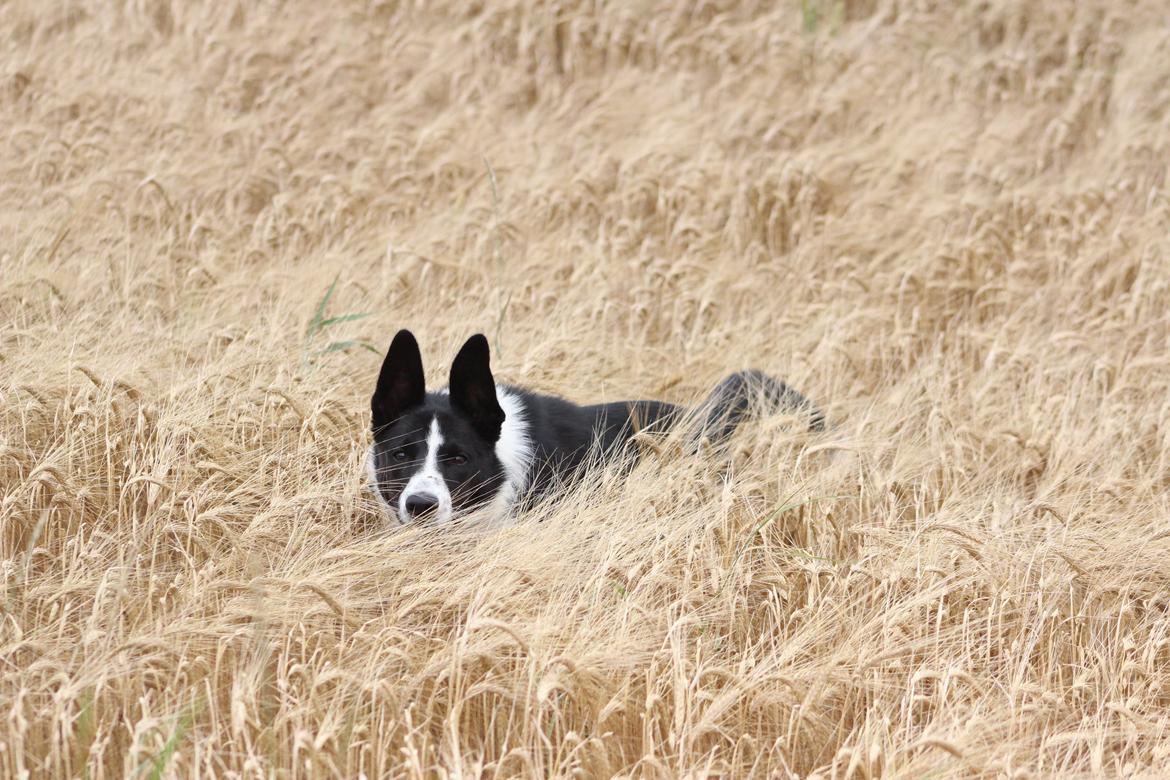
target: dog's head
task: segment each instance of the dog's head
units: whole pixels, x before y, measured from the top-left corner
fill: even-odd
[[[407,329],[397,332],[383,361],[371,403],[374,441],[367,464],[373,489],[400,521],[446,521],[495,501],[511,499],[503,494],[515,490],[503,461],[497,451],[507,415],[500,401],[511,404],[508,395],[497,390],[490,368],[488,340],[480,333],[467,340],[452,363],[448,389],[426,393],[422,360],[417,341]]]

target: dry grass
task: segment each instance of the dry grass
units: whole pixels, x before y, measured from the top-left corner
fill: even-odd
[[[9,777],[749,776],[902,777],[1157,775],[1170,769],[1170,198],[1170,36],[1161,2],[834,2],[539,5],[529,0],[469,4],[10,0],[0,5],[0,517],[4,585],[0,616],[0,774]],[[333,341],[386,343],[401,325],[418,331],[435,383],[471,331],[490,334],[499,376],[586,401],[645,395],[696,400],[728,371],[751,365],[781,374],[825,404],[836,428],[816,438],[774,419],[741,431],[728,462],[658,453],[624,484],[611,477],[500,532],[384,533],[360,471],[377,357],[358,347],[321,353]],[[373,313],[305,337],[318,302],[336,276],[328,314]]]

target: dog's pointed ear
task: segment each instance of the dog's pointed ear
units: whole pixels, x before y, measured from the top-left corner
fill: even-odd
[[[396,334],[383,361],[374,393],[371,399],[372,426],[376,430],[393,422],[410,408],[423,403],[425,396],[425,381],[421,356],[417,341],[410,331],[403,329]]]
[[[453,361],[450,374],[449,389],[452,406],[467,415],[476,431],[487,440],[493,442],[498,441],[505,416],[497,398],[495,382],[490,369],[490,353],[488,341],[482,334],[476,334],[467,340]]]

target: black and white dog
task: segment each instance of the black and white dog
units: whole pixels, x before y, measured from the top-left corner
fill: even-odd
[[[479,333],[465,343],[452,363],[448,387],[429,394],[425,389],[423,365],[417,341],[408,330],[398,331],[385,356],[371,401],[373,440],[366,463],[372,490],[401,523],[419,520],[449,521],[484,508],[492,518],[503,518],[519,501],[546,497],[552,488],[568,485],[598,458],[637,457],[633,436],[643,430],[664,433],[684,418],[696,420],[696,436],[706,436],[717,443],[727,439],[756,399],[769,408],[786,408],[808,415],[812,431],[823,429],[823,415],[809,400],[783,383],[755,370],[728,376],[695,412],[662,401],[629,401],[581,406],[557,397],[538,394],[508,385],[497,385],[491,372],[488,341]]]

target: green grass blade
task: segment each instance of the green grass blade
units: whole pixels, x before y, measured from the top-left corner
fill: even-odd
[[[816,32],[819,22],[819,10],[812,0],[802,0],[801,5],[804,32],[807,34],[812,34]]]
[[[81,694],[80,701],[81,707],[78,715],[77,736],[75,748],[77,763],[82,766],[83,780],[87,780],[91,777],[89,763],[89,751],[92,745],[96,732],[95,721],[93,712],[94,702],[94,695],[92,689],[87,689]]]
[[[345,350],[356,347],[360,347],[376,354],[381,354],[377,348],[367,342],[358,340],[344,340],[332,342],[315,354],[326,354]]]
[[[321,321],[318,326],[318,330],[322,330],[325,328],[335,324],[360,320],[373,315],[369,312],[354,313],[330,317]]]
[[[306,336],[311,337],[319,331],[325,318],[325,312],[328,304],[335,290],[340,277],[340,273],[338,273],[325,294],[319,303],[316,312],[307,329]]]
[[[167,765],[177,750],[179,745],[192,724],[194,707],[186,707],[176,720],[174,731],[168,739],[159,755],[154,759],[149,776],[149,780],[161,780]]]

